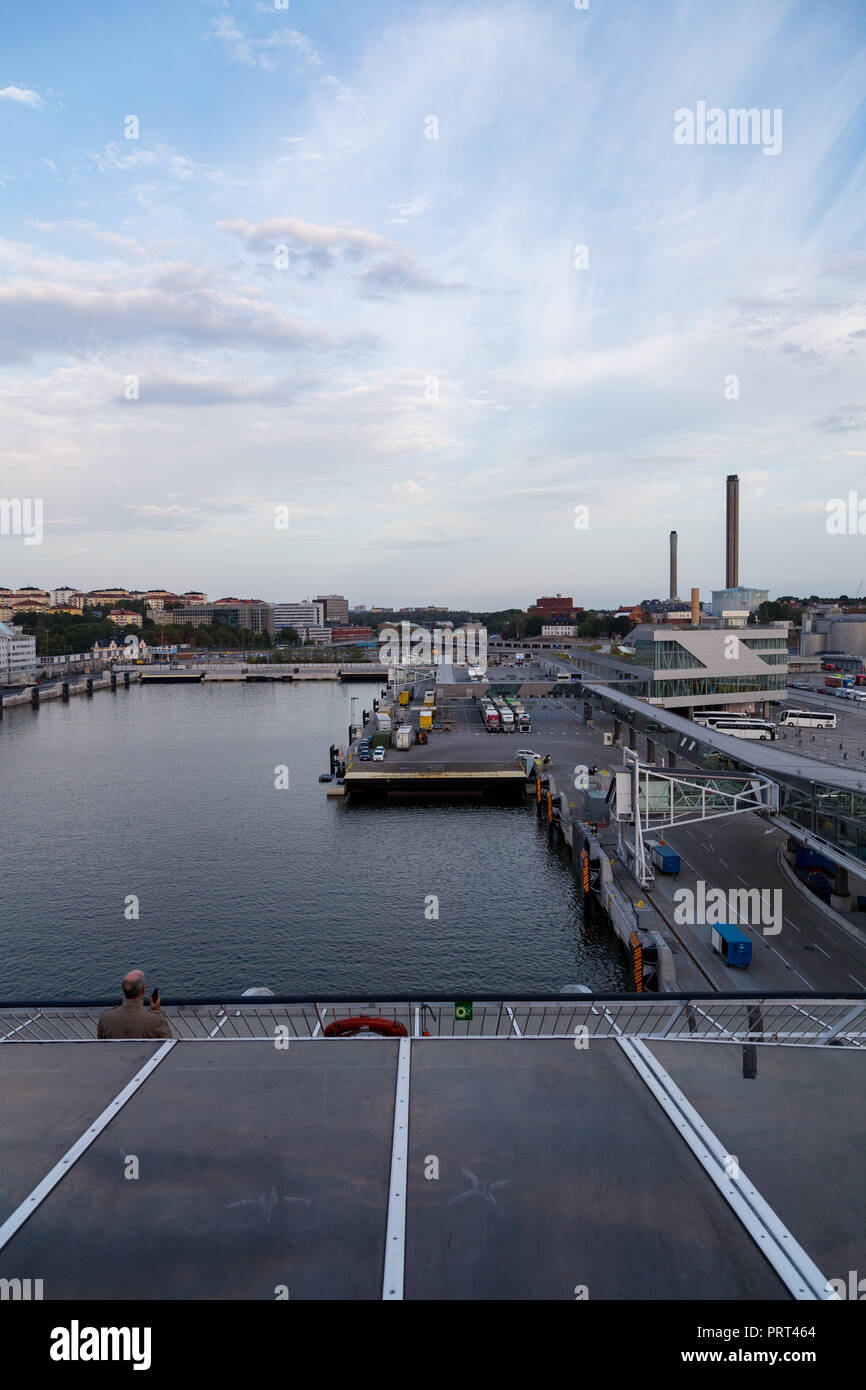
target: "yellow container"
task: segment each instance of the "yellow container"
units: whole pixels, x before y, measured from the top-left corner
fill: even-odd
[[[405,690],[400,692],[399,697],[399,703],[402,705],[408,705],[409,701],[409,690]]]
[[[421,711],[419,715],[419,727],[423,729],[432,729],[432,711]]]

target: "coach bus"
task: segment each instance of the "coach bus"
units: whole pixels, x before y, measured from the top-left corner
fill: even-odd
[[[836,729],[837,718],[835,713],[821,710],[810,710],[788,709],[783,712],[778,721],[779,727],[790,727],[828,729]]]
[[[775,725],[767,720],[738,718],[734,716],[711,721],[707,726],[710,730],[743,739],[760,740],[775,740],[777,736]]]

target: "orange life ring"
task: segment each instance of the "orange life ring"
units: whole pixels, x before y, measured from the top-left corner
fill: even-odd
[[[323,1035],[329,1037],[338,1037],[353,1036],[363,1032],[370,1032],[389,1037],[403,1037],[408,1036],[406,1027],[401,1023],[381,1017],[357,1016],[336,1020],[325,1027]]]

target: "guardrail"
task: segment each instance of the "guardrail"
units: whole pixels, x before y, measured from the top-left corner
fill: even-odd
[[[465,1004],[435,1000],[402,1000],[382,1003],[343,999],[325,1002],[234,999],[225,1003],[166,1003],[164,1011],[175,1037],[181,1041],[292,1040],[327,1040],[326,1028],[339,1018],[364,1016],[402,1025],[409,1037],[435,1040],[468,1038],[521,1040],[631,1037],[653,1040],[866,1048],[866,996],[753,996],[721,997],[717,994],[636,998],[582,995],[537,1000],[475,1000],[467,1018]],[[54,1005],[0,1006],[0,1043],[96,1042],[97,1020],[104,1005]]]

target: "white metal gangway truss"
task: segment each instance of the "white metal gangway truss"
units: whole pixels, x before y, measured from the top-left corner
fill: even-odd
[[[779,810],[779,786],[769,778],[756,772],[748,775],[661,768],[642,763],[636,750],[623,747],[624,769],[615,773],[613,814],[618,826],[618,852],[643,887],[654,879],[654,869],[645,837],[648,830],[709,820],[747,812],[774,814]]]

